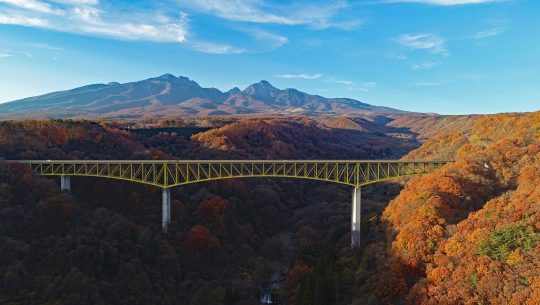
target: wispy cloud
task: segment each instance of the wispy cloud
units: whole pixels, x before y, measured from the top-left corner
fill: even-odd
[[[245,52],[246,50],[242,48],[238,48],[227,44],[223,44],[204,41],[196,41],[198,40],[192,41],[192,40],[187,42],[188,46],[195,50],[205,53],[212,54],[240,54]]]
[[[223,1],[204,0],[182,5],[181,0],[177,1],[173,0],[158,4],[150,4],[141,9],[140,5],[127,3],[121,4],[105,0],[0,0],[0,24],[6,24],[40,28],[89,36],[93,36],[132,41],[147,41],[183,44],[187,47],[197,51],[212,54],[237,54],[248,52],[250,48],[234,46],[226,42],[217,42],[197,37],[189,28],[190,21],[187,14],[181,11],[182,8],[195,5],[234,19],[276,23],[291,24],[304,23],[313,26],[329,27],[331,22],[329,18],[333,15],[333,11],[343,6],[345,2],[340,2],[333,6],[307,6],[302,10],[290,10],[290,15],[282,17],[262,10],[260,1],[240,0],[237,8]],[[280,47],[288,42],[287,37],[261,29],[241,29],[259,43],[252,51],[261,46],[272,49]],[[44,44],[40,45],[36,44],[31,47],[55,50],[56,48]],[[300,14],[312,14],[313,20],[303,19]]]
[[[392,3],[420,3],[433,5],[446,6],[460,5],[477,4],[496,2],[505,1],[503,0],[387,0],[383,2]]]
[[[445,40],[437,35],[433,34],[404,34],[399,36],[398,40],[400,44],[414,50],[426,50],[432,53],[447,55],[448,53],[445,47]]]
[[[280,4],[267,0],[235,0],[233,6],[229,1],[215,0],[167,0],[163,2],[150,2],[142,8],[139,4],[132,2],[118,2],[111,0],[0,0],[0,25],[5,24],[39,28],[82,35],[108,38],[131,41],[146,41],[172,43],[180,43],[196,51],[212,54],[237,54],[278,48],[289,42],[288,38],[279,34],[261,29],[245,29],[245,23],[291,25],[302,25],[315,29],[335,28],[349,30],[361,26],[361,20],[353,18],[347,18],[340,14],[350,7],[346,0],[335,0],[321,4],[306,0],[299,1],[288,4]],[[253,43],[245,43],[243,47],[235,46],[227,42],[218,42],[198,37],[191,30],[188,15],[182,11],[186,9],[199,13],[208,14],[239,23],[241,30],[251,36]]]
[[[236,0],[232,6],[230,2],[219,0],[201,0],[197,1],[189,0],[178,0],[183,4],[198,11],[232,21],[246,22],[264,24],[301,25],[307,25],[317,29],[338,28],[347,30],[359,27],[363,23],[357,19],[338,19],[334,16],[339,12],[349,7],[349,4],[343,0],[322,3],[304,2],[297,2],[290,4],[276,4],[271,1],[255,0]]]
[[[200,11],[218,16],[222,18],[237,21],[260,23],[294,24],[294,21],[284,16],[265,11],[257,6],[261,5],[260,1],[241,0],[235,1],[234,6],[229,2],[218,0],[204,0],[196,1],[188,0],[184,1],[180,0],[183,4]]]
[[[346,90],[351,90],[368,91],[369,89],[377,87],[379,85],[375,82],[371,81],[365,82],[361,82],[359,83],[355,81],[349,80],[329,79],[328,82],[336,84],[343,85],[344,86]]]
[[[257,40],[267,42],[273,50],[274,49],[280,47],[285,44],[289,41],[287,37],[274,33],[266,31],[259,29],[246,29],[245,32],[246,32]]]
[[[502,33],[504,30],[503,28],[499,27],[500,28],[495,28],[483,31],[476,33],[475,38],[479,39],[483,39],[493,37],[498,35]]]
[[[411,88],[420,87],[426,87],[439,86],[444,84],[440,82],[418,82],[416,83],[415,83],[407,85],[407,87]]]
[[[329,81],[333,83],[340,84],[350,86],[354,85],[355,83],[354,81],[348,80],[331,80]]]
[[[367,88],[373,88],[377,87],[378,84],[375,82],[363,82],[361,85],[362,87]]]
[[[141,40],[161,42],[185,42],[187,34],[187,15],[183,13],[164,15],[157,10],[153,11],[149,9],[144,11],[134,8],[130,9],[129,5],[117,6],[111,4],[103,5],[95,0],[77,0],[73,1],[57,0],[48,2],[37,0],[0,0],[0,8],[2,12],[0,16],[0,24],[8,24],[43,28],[57,31],[127,40]]]
[[[320,74],[282,74],[278,75],[275,75],[276,78],[295,79],[317,79],[322,77],[324,75]]]
[[[415,71],[420,70],[429,70],[433,69],[439,65],[441,63],[439,62],[424,62],[420,63],[414,64],[410,67]]]
[[[33,11],[50,14],[56,14],[60,15],[64,13],[62,10],[53,8],[50,4],[42,1],[34,0],[0,0],[0,3],[4,3],[12,6],[28,10]]]
[[[14,54],[5,52],[0,52],[0,58],[6,58],[15,56]]]
[[[47,19],[38,18],[27,16],[11,12],[13,13],[7,14],[0,14],[0,24],[15,25],[19,25],[29,27],[48,27],[49,23]]]
[[[4,51],[0,51],[0,58],[6,58],[10,57],[23,56],[29,58],[33,58],[34,56],[29,52],[24,51],[20,51],[2,50]]]
[[[57,51],[63,50],[62,48],[44,43],[27,43],[23,45],[33,48],[43,49]]]

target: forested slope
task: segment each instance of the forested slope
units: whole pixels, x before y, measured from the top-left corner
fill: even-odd
[[[418,140],[423,141],[445,135],[449,135],[461,133],[467,133],[471,130],[473,122],[480,116],[476,115],[447,115],[443,116],[437,115],[408,115],[404,116],[393,116],[395,119],[388,123],[388,126],[399,128],[405,128],[417,134],[418,134]]]
[[[377,261],[383,266],[377,276],[375,297],[388,304],[397,303],[403,299],[412,304],[538,304],[540,283],[540,242],[540,142],[540,112],[528,114],[506,114],[477,117],[470,133],[464,134],[445,135],[429,140],[419,149],[410,153],[406,158],[444,158],[455,156],[456,162],[434,173],[412,179],[384,211],[382,221],[387,237],[387,255]]]
[[[258,295],[272,283],[283,304],[301,305],[362,304],[535,304],[539,302],[540,210],[540,113],[468,117],[462,125],[445,130],[439,121],[429,118],[428,124],[441,130],[415,150],[419,143],[412,135],[422,136],[419,126],[404,127],[404,118],[398,126],[356,118],[315,120],[303,118],[272,118],[243,120],[187,138],[166,133],[145,137],[102,124],[84,121],[39,121],[3,122],[0,127],[0,159],[217,159],[248,158],[365,159],[374,158],[453,159],[457,161],[433,173],[404,181],[393,181],[363,187],[362,248],[358,253],[349,248],[350,188],[321,182],[290,179],[239,179],[196,184],[173,190],[171,233],[164,235],[160,229],[161,213],[159,189],[125,182],[85,177],[73,178],[72,192],[60,192],[56,179],[31,176],[23,167],[0,179],[0,304],[234,304],[238,305],[259,304]]]

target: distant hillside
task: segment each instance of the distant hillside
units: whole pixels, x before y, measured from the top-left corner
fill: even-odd
[[[161,76],[140,81],[121,84],[116,82],[105,84],[93,84],[69,90],[56,92],[0,104],[0,118],[93,118],[97,117],[118,118],[130,118],[184,116],[246,115],[319,114],[394,114],[405,113],[400,110],[367,104],[353,99],[343,98],[326,98],[301,92],[295,89],[278,89],[265,80],[249,86],[244,90],[234,88],[226,92],[213,88],[204,88],[188,78],[180,76],[176,77],[169,73]]]
[[[423,141],[446,134],[470,133],[475,119],[479,117],[478,115],[443,115],[445,116],[437,115],[409,115],[407,116],[396,116],[394,120],[388,123],[388,126],[399,128],[406,128],[417,134],[417,139]]]
[[[196,134],[190,139],[208,150],[218,154],[205,156],[201,151],[198,156],[212,159],[218,157],[223,158],[222,153],[242,159],[258,156],[265,158],[284,159],[308,159],[318,156],[329,159],[364,158],[372,159],[379,158],[399,158],[420,145],[414,137],[396,137],[396,128],[379,125],[362,119],[342,118],[351,124],[355,124],[359,128],[343,128],[339,126],[332,126],[325,122],[310,118],[277,117],[275,118],[255,118],[247,119],[218,128]]]

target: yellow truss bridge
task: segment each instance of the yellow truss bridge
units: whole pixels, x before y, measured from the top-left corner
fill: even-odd
[[[354,186],[352,208],[352,246],[358,246],[360,239],[360,202],[361,186],[389,179],[429,173],[452,161],[412,161],[390,160],[19,160],[6,162],[13,163],[21,163],[27,165],[35,176],[61,176],[61,188],[67,190],[71,188],[70,176],[84,176],[110,178],[146,184],[162,188],[163,214],[163,229],[166,233],[170,219],[170,188],[198,182],[235,178],[276,177],[295,178],[317,180]]]

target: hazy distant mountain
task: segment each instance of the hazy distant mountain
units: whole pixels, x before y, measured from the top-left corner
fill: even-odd
[[[265,114],[383,114],[395,114],[404,112],[393,108],[369,105],[353,99],[341,98],[326,98],[301,92],[295,89],[287,89],[281,90],[273,86],[266,80],[249,86],[243,91],[237,88],[224,92],[214,88],[204,88],[188,78],[180,76],[176,77],[169,73],[161,76],[140,81],[122,84],[114,82],[107,84],[95,84],[64,91],[60,91],[0,104],[0,118],[29,117],[53,117],[62,118],[95,117],[130,118],[153,117],[163,117],[189,115],[203,116],[214,115]]]

